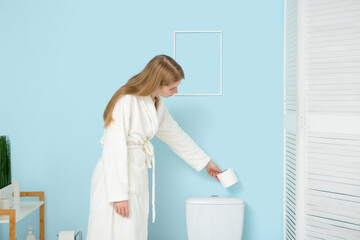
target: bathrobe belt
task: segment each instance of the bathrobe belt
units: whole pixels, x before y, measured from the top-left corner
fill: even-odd
[[[154,148],[151,142],[149,140],[147,141],[146,141],[142,144],[132,145],[134,144],[128,144],[128,148],[134,149],[138,148],[139,149],[143,149],[146,156],[146,166],[149,168],[153,167],[152,176],[152,221],[154,224],[155,220],[155,214],[156,216],[155,209],[155,165]],[[150,162],[152,162],[152,167],[150,163]]]

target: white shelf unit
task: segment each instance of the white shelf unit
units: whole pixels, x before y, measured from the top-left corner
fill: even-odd
[[[39,223],[40,233],[39,240],[45,240],[45,192],[20,192],[20,197],[38,197],[40,201],[22,201],[21,200],[19,204],[15,204],[14,208],[8,209],[0,209],[0,223],[9,223],[9,240],[16,240],[16,223],[27,216],[31,213],[37,209],[39,209]]]

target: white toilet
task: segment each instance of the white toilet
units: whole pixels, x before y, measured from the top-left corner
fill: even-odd
[[[234,197],[223,197],[214,196],[210,197],[206,197],[190,198],[186,200],[186,227],[188,240],[218,240],[222,239],[231,240],[241,240],[242,238],[244,217],[244,202],[242,199]]]

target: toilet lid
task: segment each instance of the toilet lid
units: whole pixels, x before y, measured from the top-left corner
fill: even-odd
[[[233,197],[224,197],[214,196],[212,197],[193,197],[189,198],[186,200],[186,204],[208,205],[229,205],[240,204],[244,204],[244,202],[241,198]]]

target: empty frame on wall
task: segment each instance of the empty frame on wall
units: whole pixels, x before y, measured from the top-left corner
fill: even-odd
[[[178,95],[222,95],[222,31],[174,31],[174,58],[182,67],[184,71],[185,77],[180,86]]]

